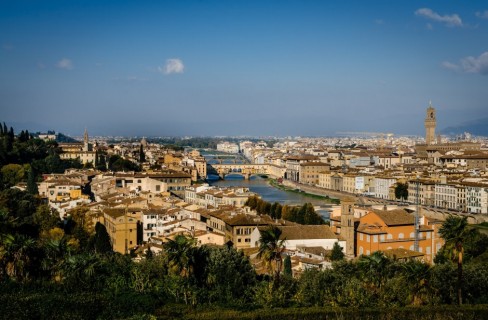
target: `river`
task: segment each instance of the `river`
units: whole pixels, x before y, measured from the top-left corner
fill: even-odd
[[[283,205],[285,204],[292,205],[301,205],[307,202],[311,203],[315,206],[322,207],[316,211],[326,220],[328,220],[329,216],[330,205],[322,200],[291,192],[287,192],[276,188],[270,185],[267,180],[259,176],[252,176],[250,180],[245,180],[241,175],[226,175],[225,180],[210,180],[208,181],[210,185],[225,187],[236,186],[248,187],[251,191],[260,195],[262,199],[268,202],[277,202]]]

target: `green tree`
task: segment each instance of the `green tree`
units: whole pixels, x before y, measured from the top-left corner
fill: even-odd
[[[358,266],[361,273],[362,279],[369,284],[370,291],[375,292],[373,293],[378,294],[382,287],[386,280],[387,282],[389,269],[391,262],[381,251],[375,251],[373,254],[366,256],[365,255],[361,256],[358,262]]]
[[[402,265],[402,276],[406,281],[410,298],[410,303],[416,306],[426,304],[428,299],[428,295],[430,290],[430,273],[431,267],[427,264],[416,260],[412,260],[407,262]]]
[[[457,292],[458,304],[461,306],[462,302],[463,268],[463,263],[464,245],[467,240],[472,238],[476,231],[473,229],[468,227],[467,217],[457,217],[450,215],[444,222],[438,232],[445,241],[444,249],[450,254],[452,260],[457,262]]]
[[[188,237],[184,235],[178,235],[172,240],[170,240],[164,244],[165,253],[168,260],[170,273],[172,276],[173,282],[172,289],[171,289],[177,301],[182,294],[185,304],[196,304],[196,298],[192,286],[191,281],[194,275],[195,267],[198,262],[197,260],[196,239],[192,237]]]
[[[17,164],[10,164],[3,166],[1,169],[2,180],[4,187],[8,188],[15,185],[20,182],[24,179],[25,173],[24,166]]]
[[[104,254],[111,253],[114,251],[113,250],[110,238],[105,226],[99,222],[97,222],[95,226],[94,245],[94,251],[99,254]]]
[[[30,171],[29,169],[27,183],[27,192],[32,195],[38,195],[37,176],[34,168],[32,166]]]
[[[170,265],[175,273],[184,277],[188,277],[192,273],[194,264],[195,263],[193,254],[196,246],[196,238],[188,237],[184,235],[178,235],[173,239],[171,239],[163,245],[168,258]]]
[[[61,222],[59,215],[57,211],[52,212],[51,208],[48,205],[44,204],[37,207],[36,211],[33,216],[34,223],[35,223],[40,227],[40,231],[47,231],[58,226]]]
[[[143,146],[141,143],[139,150],[139,161],[140,163],[144,163],[146,160],[145,154],[144,151]]]
[[[96,166],[96,170],[97,169],[101,171],[105,171],[107,170],[106,155],[104,154],[100,154],[98,157],[98,161]]]
[[[289,255],[285,255],[285,257],[283,263],[283,271],[284,275],[288,277],[292,277],[293,273],[292,268],[291,259]]]
[[[31,258],[36,245],[35,240],[27,236],[20,234],[9,234],[4,236],[1,244],[0,245],[0,259],[3,271],[2,273],[17,281],[25,281],[29,279],[29,272],[32,260]]]
[[[408,197],[409,193],[408,192],[408,183],[397,183],[395,189],[395,197],[396,199],[400,199],[403,201],[405,201]]]
[[[343,250],[343,249],[339,244],[338,242],[335,242],[331,253],[331,261],[338,261],[343,260],[345,256]]]
[[[225,304],[233,304],[249,302],[253,287],[256,281],[256,274],[248,258],[241,250],[237,250],[233,247],[229,246],[219,247],[208,247],[209,253],[205,268],[206,270],[206,296],[208,302],[219,302]]]
[[[262,231],[260,237],[259,241],[259,245],[258,258],[262,259],[266,265],[273,275],[276,284],[278,284],[280,279],[280,275],[282,267],[282,254],[286,247],[285,246],[286,239],[280,239],[282,232],[279,228],[273,225]]]

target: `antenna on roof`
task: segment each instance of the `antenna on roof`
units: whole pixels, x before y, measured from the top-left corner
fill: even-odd
[[[419,219],[420,210],[419,193],[419,177],[417,174],[416,185],[416,203],[415,222],[415,234],[414,251],[419,252]]]

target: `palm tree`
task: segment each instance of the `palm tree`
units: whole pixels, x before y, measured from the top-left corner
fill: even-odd
[[[28,270],[31,262],[30,257],[36,245],[35,240],[22,234],[14,235],[8,234],[3,237],[2,245],[0,248],[0,259],[5,269],[5,273],[10,277],[19,280],[27,280],[29,276]]]
[[[258,257],[264,260],[268,267],[274,275],[275,282],[279,283],[280,274],[282,266],[282,252],[286,249],[285,245],[286,239],[279,240],[282,233],[281,229],[275,226],[270,226],[269,228],[261,232],[260,240],[260,244],[258,253]],[[275,264],[275,268],[273,273],[273,260]]]
[[[431,267],[427,264],[417,260],[412,260],[402,264],[402,276],[411,287],[409,291],[410,292],[413,305],[420,305],[426,302],[424,300],[425,295],[429,292],[429,283]]]
[[[359,268],[364,278],[373,284],[375,290],[380,290],[387,276],[389,266],[391,261],[381,251],[377,251],[372,254],[368,256],[362,255],[358,262]]]
[[[89,254],[79,254],[77,255],[73,255],[66,257],[60,267],[61,271],[61,277],[66,285],[71,288],[78,287],[88,288],[92,289],[97,286],[100,282],[97,278],[103,274],[103,264],[104,262],[99,255]]]
[[[463,273],[463,264],[464,244],[468,238],[473,237],[477,230],[468,227],[467,217],[456,217],[451,215],[444,222],[438,232],[445,241],[444,249],[450,253],[452,261],[457,261],[458,271],[457,288],[458,304],[462,305],[462,295]]]
[[[164,247],[169,264],[173,269],[177,275],[178,288],[174,293],[177,299],[178,299],[181,289],[185,303],[189,305],[190,301],[195,304],[195,299],[191,299],[190,277],[193,273],[196,262],[196,239],[192,237],[188,237],[184,235],[178,235],[173,239],[164,244]]]
[[[164,248],[166,252],[168,260],[171,266],[175,268],[178,274],[184,277],[188,277],[191,273],[191,269],[194,263],[193,258],[193,251],[196,245],[196,241],[195,238],[184,236],[186,235],[176,235],[174,240],[170,240],[164,244]]]

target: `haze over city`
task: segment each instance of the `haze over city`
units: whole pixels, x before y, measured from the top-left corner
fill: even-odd
[[[331,135],[339,131],[375,131],[422,135],[425,110],[430,100],[437,111],[439,129],[462,130],[487,121],[488,81],[488,4],[481,2],[429,1],[366,1],[331,2],[319,1],[175,1],[152,2],[106,1],[1,1],[0,9],[0,119],[15,127],[41,131],[51,129],[80,136],[86,126],[93,135]]]

